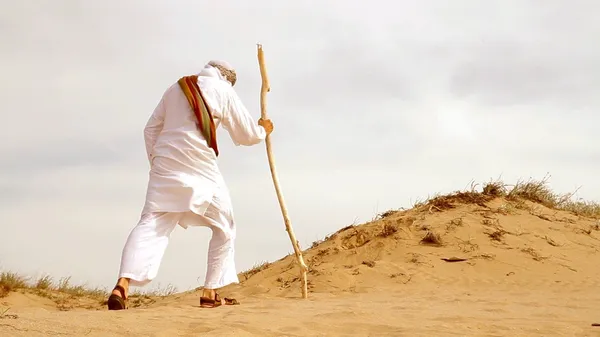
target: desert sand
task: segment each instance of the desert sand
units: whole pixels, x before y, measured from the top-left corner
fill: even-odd
[[[241,283],[221,290],[221,295],[238,298],[242,305],[201,310],[198,305],[199,290],[160,297],[146,296],[131,298],[129,311],[107,312],[101,298],[85,295],[53,295],[34,289],[17,289],[0,298],[0,313],[9,308],[0,318],[0,336],[362,336],[600,336],[600,327],[593,327],[591,323],[600,322],[600,222],[586,209],[556,207],[557,201],[545,195],[523,193],[510,195],[489,188],[485,193],[470,192],[434,198],[411,209],[385,212],[371,222],[342,229],[303,251],[309,268],[309,299],[301,299],[299,276],[293,255],[240,274]]]

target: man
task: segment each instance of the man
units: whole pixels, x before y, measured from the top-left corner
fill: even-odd
[[[184,77],[167,89],[147,123],[144,132],[147,154],[151,166],[145,204],[139,222],[131,231],[123,250],[118,281],[108,300],[108,310],[127,309],[127,296],[129,285],[144,286],[156,276],[171,233],[178,226],[205,226],[212,229],[212,237],[209,244],[207,270],[204,287],[200,300],[201,307],[213,308],[225,304],[238,304],[235,299],[220,298],[217,289],[238,281],[234,258],[234,245],[236,230],[229,192],[217,165],[218,149],[216,139],[216,129],[220,124],[226,129],[235,144],[249,146],[258,144],[274,129],[270,120],[259,119],[257,125],[233,89],[237,79],[235,71],[226,61],[210,61],[198,75]]]

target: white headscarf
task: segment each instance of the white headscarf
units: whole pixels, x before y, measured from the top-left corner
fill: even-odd
[[[228,62],[221,60],[210,60],[205,66],[198,75],[199,76],[216,77],[222,80],[229,82],[233,86],[236,81],[236,75],[235,70]],[[222,68],[226,74],[223,74],[219,68]]]

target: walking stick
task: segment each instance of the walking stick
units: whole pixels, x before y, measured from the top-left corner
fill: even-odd
[[[301,271],[302,289],[302,298],[308,298],[307,279],[307,274],[308,268],[304,261],[303,256],[291,225],[284,199],[281,190],[276,169],[271,147],[270,135],[267,135],[265,140],[268,159],[271,173],[276,192],[280,206],[286,228],[293,246],[298,265]],[[262,119],[268,119],[266,108],[266,97],[270,89],[263,52],[261,44],[258,44],[258,59],[262,81],[260,98],[261,116]]]

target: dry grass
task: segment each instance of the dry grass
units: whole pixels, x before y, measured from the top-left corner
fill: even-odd
[[[549,258],[546,256],[542,256],[533,249],[534,248],[528,247],[530,248],[524,248],[520,250],[524,253],[530,254],[529,255],[536,261],[542,261]]]
[[[241,277],[242,276],[244,280],[247,280],[252,276],[269,267],[270,263],[266,261],[264,261],[264,262],[256,264],[255,266],[248,270],[241,273]]]
[[[446,230],[449,231],[454,229],[458,227],[462,227],[464,224],[463,219],[461,218],[454,218],[456,219],[452,219],[448,225],[446,225]]]
[[[362,264],[367,266],[371,268],[375,267],[375,261],[369,260],[365,260],[367,261],[363,261]]]
[[[323,242],[325,241],[323,240],[317,240],[315,241],[311,244],[310,249],[317,247],[319,245]]]
[[[379,235],[379,236],[383,237],[387,237],[392,235],[396,233],[398,231],[397,227],[392,224],[393,223],[385,222]]]
[[[443,244],[442,240],[440,235],[436,233],[428,231],[425,236],[421,239],[420,243],[423,244],[437,246],[442,246]]]
[[[128,295],[129,305],[130,307],[135,308],[144,307],[157,302],[157,298],[163,298],[177,293],[177,288],[170,284],[163,288],[159,286],[155,289],[147,290],[143,290],[137,289]],[[106,300],[103,300],[101,304],[106,305]]]
[[[600,219],[600,204],[593,202],[584,201],[580,200],[576,201],[567,200],[563,205],[561,205],[560,209],[565,210],[571,212],[576,215],[589,218]]]
[[[45,276],[40,277],[36,283],[35,286],[36,289],[45,290],[51,289],[53,286],[53,280],[49,275],[45,275]]]
[[[52,298],[57,297],[52,293],[56,293],[59,295],[68,295],[76,297],[81,297],[85,296],[92,297],[106,296],[108,293],[106,290],[98,288],[88,288],[83,285],[72,285],[70,282],[70,277],[60,279],[60,281],[55,285],[52,278],[48,275],[44,275],[32,283],[25,277],[13,272],[5,272],[0,273],[0,297],[4,297],[8,295],[8,293],[19,290],[30,290],[41,296]]]
[[[520,200],[518,199],[526,200],[543,205],[549,208],[555,208],[562,203],[569,199],[572,195],[565,195],[561,196],[552,192],[547,185],[549,177],[547,176],[540,181],[531,180],[527,181],[518,181],[505,197],[509,200]]]
[[[507,232],[505,230],[498,228],[494,230],[486,233],[490,239],[496,241],[500,242],[502,241],[505,234],[507,234]]]
[[[19,291],[27,293],[32,293],[42,297],[47,298],[56,303],[57,307],[61,310],[69,310],[77,307],[91,309],[96,309],[100,305],[105,305],[109,292],[103,288],[94,288],[83,285],[76,285],[71,283],[71,277],[60,278],[58,282],[54,282],[52,277],[48,275],[42,276],[33,282],[29,282],[28,279],[16,273],[10,272],[2,272],[0,275],[0,298],[7,296],[10,292]],[[155,303],[157,298],[173,295],[177,292],[177,288],[169,284],[167,287],[158,287],[152,290],[136,290],[129,294],[130,302],[130,306],[135,307],[140,307]]]
[[[379,220],[384,219],[388,217],[397,213],[399,211],[397,210],[389,210],[384,212],[383,212],[377,215],[375,219],[375,220]]]
[[[545,176],[542,180],[538,181],[534,180],[524,181],[518,181],[506,196],[507,200],[525,200],[540,204],[550,209],[567,211],[579,216],[591,218],[600,219],[600,203],[581,200],[574,200],[572,199],[577,190],[571,193],[559,194],[552,191],[548,185],[550,176]]]
[[[564,194],[554,193],[548,185],[549,176],[545,176],[542,180],[520,180],[510,188],[500,180],[487,182],[479,190],[477,184],[471,184],[467,190],[436,196],[415,204],[413,210],[392,210],[378,214],[377,219],[380,232],[374,235],[387,238],[398,232],[402,223],[412,226],[418,217],[413,216],[418,212],[423,220],[426,216],[425,212],[440,212],[465,204],[477,205],[484,208],[487,216],[481,223],[491,227],[486,234],[494,241],[501,242],[507,234],[520,235],[504,231],[499,225],[498,218],[493,217],[494,214],[508,215],[516,213],[520,210],[527,210],[538,217],[546,216],[539,212],[535,212],[536,207],[544,209],[541,205],[553,210],[567,211],[577,216],[600,220],[600,203],[572,199],[576,192]],[[52,299],[58,302],[57,298],[79,298],[83,297],[98,298],[106,298],[108,291],[101,289],[91,289],[83,285],[73,285],[70,278],[63,278],[56,282],[47,274],[32,282],[17,273],[0,272],[0,298],[7,296],[12,291],[27,290]],[[339,236],[355,237],[353,246],[361,246],[369,241],[357,228],[355,223],[337,231],[323,240],[315,241],[311,248],[317,249],[324,242],[335,239]],[[152,302],[153,298],[167,296],[177,292],[173,286],[162,290],[135,292],[130,295],[139,306]],[[434,232],[426,225],[421,224],[421,229],[427,231],[425,236],[419,241],[422,245],[442,246],[444,243],[440,234]],[[240,280],[246,280],[269,267],[270,262],[263,262],[240,274]],[[450,221],[446,226],[446,232],[464,225],[461,217]],[[600,221],[586,229],[579,229],[587,234],[600,230]],[[465,240],[461,245],[463,251],[471,251],[479,249]],[[522,250],[538,261],[545,259],[529,248]],[[502,205],[494,209],[486,204],[501,197]],[[557,245],[552,239],[547,239],[549,245]],[[411,216],[401,217],[401,213],[410,212]],[[418,263],[416,256],[409,262]],[[353,231],[350,236],[346,235],[345,231]]]
[[[17,319],[18,317],[18,315],[8,314],[7,313],[10,309],[10,307],[2,309],[0,309],[0,319]]]
[[[493,197],[477,192],[473,191],[469,191],[463,192],[459,191],[451,194],[437,196],[427,202],[431,209],[439,211],[455,208],[457,204],[470,204],[485,205],[485,203],[491,201]]]
[[[7,296],[11,292],[20,289],[28,288],[27,279],[15,273],[11,272],[2,272],[0,275],[0,298]]]
[[[520,180],[510,189],[501,181],[492,181],[484,185],[481,191],[477,191],[477,184],[471,184],[470,190],[462,191],[457,191],[449,194],[436,196],[415,204],[415,209],[425,209],[431,212],[436,211],[442,211],[454,208],[460,204],[475,204],[486,208],[486,203],[494,199],[503,197],[513,204],[505,204],[511,209],[499,209],[498,211],[502,213],[511,213],[514,208],[519,209],[525,208],[524,202],[527,201],[542,205],[550,209],[567,211],[579,216],[597,219],[600,219],[600,203],[581,200],[573,200],[576,191],[571,193],[559,194],[552,191],[548,185],[550,176],[546,176],[541,180]]]
[[[469,190],[465,191],[458,191],[444,195],[436,195],[435,197],[427,199],[426,201],[415,204],[415,208],[426,208],[430,211],[440,211],[455,208],[457,204],[476,204],[485,207],[486,203],[498,197],[506,196],[506,186],[501,182],[497,181],[488,183],[484,186],[481,192],[477,192],[477,184],[472,183]]]
[[[506,196],[508,192],[506,186],[503,182],[499,181],[488,182],[483,188],[481,192],[485,195],[493,197],[502,197]]]
[[[104,297],[107,295],[107,291],[103,289],[99,288],[88,288],[83,285],[74,285],[70,283],[71,277],[67,277],[59,279],[58,286],[54,289],[59,292],[77,297],[81,297],[85,296],[90,297]]]

